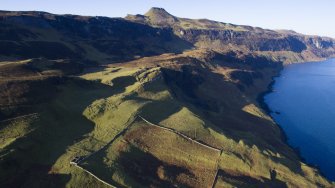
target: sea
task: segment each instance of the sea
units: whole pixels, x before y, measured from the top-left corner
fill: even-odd
[[[299,151],[301,157],[308,163],[319,168],[322,174],[330,180],[335,181],[335,58],[320,62],[311,62],[289,65],[284,68],[279,76],[274,79],[274,84],[272,88],[272,92],[263,97],[265,102],[271,110],[271,115],[287,135],[288,143]]]

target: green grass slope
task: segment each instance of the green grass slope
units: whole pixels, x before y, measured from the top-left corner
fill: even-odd
[[[1,141],[0,160],[1,187],[108,187],[101,180],[118,187],[169,187],[173,186],[188,187],[302,187],[332,187],[333,185],[321,176],[317,170],[302,163],[296,154],[283,140],[281,131],[259,106],[257,99],[260,93],[265,91],[273,76],[281,66],[270,63],[255,71],[254,66],[260,65],[223,60],[219,54],[196,50],[177,55],[167,54],[120,64],[115,64],[97,69],[89,69],[77,76],[70,76],[58,69],[59,74],[45,74],[45,72],[55,72],[54,66],[41,69],[34,63],[35,72],[23,72],[32,69],[22,68],[21,64],[11,69],[25,73],[23,77],[16,76],[15,81],[9,78],[0,85],[5,89],[1,94],[1,110],[2,116],[0,134]],[[81,168],[69,163],[77,156],[88,157],[78,164]],[[33,83],[55,83],[52,88],[38,87]],[[3,65],[3,70],[8,70],[10,62]],[[275,169],[276,173],[275,178],[270,172]],[[14,100],[9,100],[8,96],[16,96]],[[35,74],[45,75],[36,79]]]
[[[334,183],[325,179],[318,170],[303,163],[295,151],[288,146],[280,129],[261,107],[259,95],[267,90],[273,76],[277,75],[285,63],[329,57],[335,54],[333,39],[304,36],[292,32],[272,31],[244,26],[238,26],[206,20],[195,20],[178,18],[161,9],[153,9],[144,16],[138,15],[117,19],[31,12],[12,12],[0,11],[0,128],[0,187],[109,187],[109,184],[120,187],[334,187]],[[75,157],[83,157],[76,166]]]

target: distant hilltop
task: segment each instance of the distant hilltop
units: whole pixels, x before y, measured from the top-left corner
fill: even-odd
[[[115,18],[72,15],[61,15],[32,11],[23,12],[0,11],[0,187],[195,187],[334,187],[334,183],[324,178],[318,170],[304,163],[294,149],[289,146],[282,131],[267,112],[262,97],[269,89],[274,77],[279,75],[285,64],[329,58],[335,55],[334,40],[330,38],[304,35],[289,31],[278,31],[201,19],[181,18],[170,14],[162,8],[153,8],[143,15],[129,15],[125,18]]]
[[[180,52],[185,49],[198,48],[225,52],[232,51],[236,53],[250,54],[255,53],[286,63],[320,60],[335,55],[335,43],[332,38],[304,35],[291,31],[281,30],[277,31],[248,26],[237,25],[204,19],[196,19],[180,18],[172,15],[162,8],[152,8],[143,15],[129,15],[124,18],[95,17],[72,15],[57,15],[44,12],[30,11],[0,11],[0,18],[2,27],[0,37],[7,40],[0,41],[0,48],[3,52],[3,56],[30,57],[34,58],[42,56],[47,58],[61,56],[91,60],[83,44],[92,46],[95,51],[103,57],[100,62],[121,61],[135,57],[159,54],[163,52]],[[43,34],[46,29],[62,37],[62,43]],[[54,49],[60,49],[60,55],[47,54]],[[37,40],[23,43],[21,42],[34,36]],[[104,43],[95,41],[100,38],[105,38]],[[142,40],[130,40],[129,36]],[[77,38],[81,43],[75,42],[72,38]],[[36,55],[31,49],[37,50]],[[178,42],[178,46],[171,44]]]

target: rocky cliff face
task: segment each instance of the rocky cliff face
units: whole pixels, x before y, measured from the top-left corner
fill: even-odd
[[[176,17],[159,8],[154,8],[144,15],[129,15],[125,18],[90,17],[70,15],[57,15],[41,12],[0,12],[0,187],[106,187],[101,181],[119,187],[335,187],[318,170],[303,163],[295,151],[287,145],[280,129],[261,107],[258,99],[282,68],[284,63],[326,58],[334,55],[334,39],[302,35],[291,31],[274,31],[222,23],[204,19],[194,20]]]
[[[296,61],[308,61],[317,60],[330,57],[335,55],[335,48],[334,39],[323,37],[303,35],[293,32],[269,30],[247,26],[241,26],[219,22],[203,19],[195,20],[175,17],[166,12],[164,9],[156,8],[152,8],[148,13],[143,16],[138,15],[128,16],[125,19],[161,28],[172,28],[175,34],[181,38],[193,44],[197,47],[207,49],[213,49],[219,51],[224,51],[237,50],[245,52],[254,52],[260,54],[266,54],[285,63],[292,63]],[[300,56],[300,59],[292,59],[291,56]]]
[[[241,46],[245,47],[251,51],[290,51],[299,53],[307,49],[307,45],[296,37],[292,36],[282,36],[275,33],[260,33],[249,31],[218,30],[187,29],[186,30],[180,29],[179,32],[181,37],[187,40],[196,44],[200,47],[204,48],[225,49],[230,45]],[[209,44],[217,42],[216,47]]]
[[[287,63],[298,61],[317,60],[335,55],[335,44],[333,39],[315,36],[307,36],[293,32],[268,30],[246,26],[241,26],[203,19],[195,20],[175,17],[161,8],[153,8],[144,15],[129,15],[125,18],[90,17],[71,15],[55,15],[43,12],[14,12],[0,11],[0,50],[2,58],[34,58],[43,57],[51,59],[63,58],[82,59],[99,63],[116,62],[165,53],[179,53],[186,49],[197,48],[215,50],[219,52],[233,51],[243,53],[252,53]]]

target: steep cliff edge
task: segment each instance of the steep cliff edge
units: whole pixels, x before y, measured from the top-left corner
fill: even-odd
[[[129,15],[125,18],[128,20],[161,28],[172,28],[175,34],[181,38],[193,44],[198,48],[211,49],[219,51],[241,51],[244,53],[249,53],[251,52],[266,56],[275,60],[281,61],[288,64],[289,63],[320,60],[326,58],[335,56],[335,40],[327,37],[311,36],[290,32],[284,30],[278,31],[271,30],[254,27],[225,23],[204,19],[194,19],[180,18],[173,16],[161,8],[152,8],[144,16],[140,15]]]
[[[120,187],[289,187],[335,187],[333,183],[324,178],[318,170],[302,162],[298,155],[284,140],[282,131],[264,111],[258,101],[259,95],[267,90],[273,76],[277,75],[286,63],[327,58],[334,55],[334,40],[329,38],[307,36],[288,31],[274,31],[246,26],[240,26],[207,20],[194,20],[176,17],[160,8],[154,8],[144,15],[129,15],[125,18],[90,17],[71,15],[57,15],[41,12],[0,12],[0,187],[106,187],[110,185]]]

